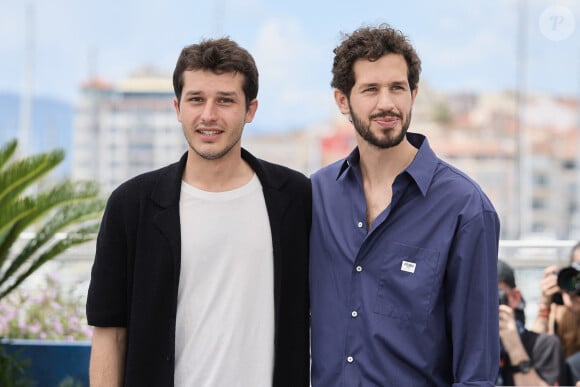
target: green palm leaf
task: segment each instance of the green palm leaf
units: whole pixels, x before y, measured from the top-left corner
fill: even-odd
[[[85,201],[81,203],[68,205],[58,210],[44,225],[26,245],[11,261],[9,267],[0,274],[0,289],[17,271],[23,267],[34,254],[43,248],[45,248],[56,238],[58,233],[72,226],[87,224],[89,229],[94,231],[95,221],[101,218],[104,201],[100,199],[94,199]],[[71,230],[68,234],[75,235],[79,234],[79,230]]]
[[[90,241],[94,238],[99,226],[98,224],[92,224],[92,225],[76,230],[76,232],[68,234],[67,237],[53,244],[45,251],[29,260],[28,262],[28,266],[25,271],[13,277],[8,285],[0,287],[0,300],[17,287],[44,264],[64,252],[71,247]]]
[[[0,213],[12,201],[39,179],[62,162],[64,159],[64,152],[60,150],[34,155],[10,164],[4,167],[0,174],[0,187],[3,187],[0,191]]]
[[[16,153],[17,141],[11,141],[0,148],[0,299],[8,294],[45,263],[61,254],[71,247],[94,239],[99,226],[99,222],[105,203],[100,194],[98,185],[91,181],[64,181],[46,188],[42,177],[55,168],[64,158],[64,152],[60,150],[52,151],[26,157],[19,160],[11,160]],[[31,238],[25,244],[21,238],[24,232],[30,232]]]
[[[17,148],[17,142],[16,140],[12,140],[5,144],[4,146],[0,147],[0,171],[9,159],[12,157],[14,153]]]

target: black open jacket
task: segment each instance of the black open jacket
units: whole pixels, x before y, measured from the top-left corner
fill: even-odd
[[[105,327],[127,327],[125,386],[173,387],[176,313],[181,251],[179,205],[182,176],[187,157],[186,153],[179,162],[160,169],[140,175],[122,184],[110,196],[101,224],[87,301],[87,317],[90,325]],[[274,387],[296,387],[309,385],[309,306],[308,283],[308,251],[311,214],[311,182],[301,173],[256,158],[242,148],[242,157],[254,170],[262,185],[271,228],[274,257],[275,339]]]

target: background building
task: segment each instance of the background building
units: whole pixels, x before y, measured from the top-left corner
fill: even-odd
[[[501,239],[550,240],[580,239],[580,162],[580,141],[578,119],[580,112],[580,104],[576,99],[537,95],[527,95],[521,117],[517,114],[515,94],[511,92],[502,92],[482,94],[468,93],[439,93],[422,84],[415,103],[410,131],[426,134],[432,147],[440,157],[465,172],[479,183],[492,201],[501,219]],[[353,129],[345,118],[341,117],[324,129],[318,138],[321,165],[325,165],[347,154],[354,145]],[[525,137],[520,135],[519,130],[525,131]],[[527,143],[520,143],[523,137]]]
[[[101,183],[103,191],[110,192],[126,179],[146,171],[177,161],[179,157],[187,148],[172,102],[174,94],[170,77],[161,74],[152,69],[142,69],[116,86],[99,79],[90,80],[82,86],[74,121],[72,156],[72,179],[95,179]]]
[[[526,95],[522,110],[518,113],[515,94],[511,92],[499,92],[483,94],[467,93],[440,93],[422,83],[413,111],[413,118],[410,130],[425,134],[438,155],[475,179],[483,188],[494,204],[501,218],[501,239],[580,239],[579,187],[580,173],[577,163],[580,151],[577,122],[579,103],[575,99],[536,95]],[[140,173],[174,162],[187,147],[172,105],[173,93],[170,77],[150,69],[142,69],[116,86],[95,78],[83,85],[74,121],[72,157],[72,177],[76,179],[88,178],[100,181],[105,192],[109,192],[125,180]],[[242,144],[259,157],[289,166],[309,175],[316,170],[348,154],[355,144],[352,125],[338,113],[330,122],[287,132],[255,134],[247,129]]]

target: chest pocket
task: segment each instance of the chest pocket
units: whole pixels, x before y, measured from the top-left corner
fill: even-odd
[[[431,309],[436,290],[439,255],[437,251],[412,246],[393,243],[388,246],[380,263],[381,274],[374,306],[374,312],[390,318],[402,320],[403,323],[424,325]]]

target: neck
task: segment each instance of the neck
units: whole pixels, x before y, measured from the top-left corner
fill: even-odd
[[[216,160],[208,160],[201,157],[190,149],[188,153],[188,157],[185,169],[183,175],[183,180],[187,183],[199,189],[210,192],[220,192],[232,190],[240,187],[246,184],[253,177],[253,171],[249,165],[241,158],[241,152],[233,149],[226,155]]]
[[[417,150],[414,146],[410,144],[406,138],[398,145],[394,147],[384,149],[378,148],[369,144],[361,138],[357,137],[357,142],[359,147],[361,171],[364,180],[370,182],[381,182],[386,180],[391,181],[406,168],[410,165],[416,154]]]

